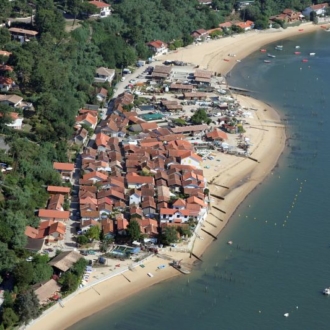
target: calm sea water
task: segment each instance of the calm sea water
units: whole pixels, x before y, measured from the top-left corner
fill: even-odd
[[[330,33],[320,32],[283,41],[283,51],[276,51],[273,44],[266,48],[277,57],[269,64],[262,63],[266,55],[256,52],[236,66],[230,79],[230,84],[256,91],[254,95],[279,109],[288,129],[288,145],[272,174],[253,192],[239,208],[226,228],[203,256],[204,260],[191,275],[178,278],[155,286],[74,325],[70,330],[111,329],[135,330],[162,329],[225,329],[233,330],[250,329],[298,329],[330,329],[330,299],[321,294],[321,290],[330,285],[330,200],[329,196],[330,174],[329,168],[330,160],[329,144],[330,102]],[[294,55],[296,45],[300,45],[301,56]],[[235,243],[231,246],[225,244],[229,239]],[[302,58],[308,58],[308,63],[302,63]],[[315,52],[316,56],[310,57],[309,52]],[[291,313],[287,319],[283,313]]]

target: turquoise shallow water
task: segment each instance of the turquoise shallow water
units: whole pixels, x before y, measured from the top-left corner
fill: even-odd
[[[274,44],[266,47],[277,57],[269,64],[262,63],[266,55],[256,52],[236,66],[230,78],[230,84],[256,91],[254,95],[279,109],[288,129],[287,147],[273,172],[241,205],[226,228],[203,256],[204,262],[198,265],[192,275],[178,278],[157,285],[74,325],[70,330],[111,329],[136,330],[161,329],[272,329],[330,329],[330,299],[320,294],[323,288],[330,285],[329,259],[330,255],[330,203],[329,192],[330,176],[329,172],[330,156],[329,148],[330,96],[329,88],[330,66],[330,33],[320,32],[283,41],[284,51],[274,51]],[[293,55],[296,45],[300,45],[301,56]],[[225,243],[229,240],[235,242],[231,247]],[[302,58],[308,58],[308,63],[301,63]],[[315,52],[317,56],[309,57],[309,52]],[[287,312],[291,314],[287,319],[282,315]]]

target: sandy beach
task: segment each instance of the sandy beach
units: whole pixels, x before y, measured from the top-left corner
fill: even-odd
[[[262,102],[246,96],[235,95],[243,107],[257,109],[248,111],[252,114],[246,121],[244,136],[249,138],[252,145],[250,151],[252,159],[219,153],[215,159],[204,161],[202,165],[205,176],[209,183],[210,193],[225,198],[221,200],[215,197],[211,197],[211,204],[208,216],[199,230],[193,245],[193,253],[198,256],[202,256],[207,247],[213,242],[213,238],[204,232],[203,229],[217,236],[227,224],[236,209],[251,191],[257,187],[271,172],[275,166],[285,146],[285,129],[277,112],[269,106]],[[150,286],[180,274],[178,271],[168,266],[168,261],[154,256],[144,263],[145,268],[136,267],[134,271],[129,271],[98,284],[93,287],[80,291],[64,303],[64,308],[57,305],[45,313],[27,328],[35,330],[65,329],[78,321],[95,313]],[[266,44],[303,33],[308,33],[318,30],[320,26],[306,24],[300,27],[290,28],[283,31],[258,31],[213,41],[197,46],[192,46],[167,55],[166,59],[185,61],[224,74],[230,71],[236,63],[236,59],[242,59],[254,51],[261,48]],[[189,253],[181,253],[168,250],[164,252],[174,259],[182,259],[186,262],[192,263],[196,261],[195,257],[189,258]],[[228,53],[234,53],[238,56],[228,62],[218,59],[227,58]],[[160,264],[167,264],[163,270],[156,270]],[[153,274],[152,278],[148,277],[149,271]],[[216,210],[214,206],[224,211]],[[210,166],[209,170],[203,166]],[[300,33],[298,29],[304,29]]]
[[[321,29],[319,25],[315,25],[312,23],[306,23],[299,26],[283,29],[253,30],[246,33],[223,38],[217,40],[213,40],[197,45],[191,45],[185,48],[181,48],[175,51],[169,53],[158,58],[161,60],[176,60],[199,65],[201,69],[207,69],[225,75],[237,64],[237,60],[241,60],[253,52],[262,48],[267,48],[266,45],[273,42],[302,34],[310,33]],[[229,57],[228,54],[235,54],[237,57]]]

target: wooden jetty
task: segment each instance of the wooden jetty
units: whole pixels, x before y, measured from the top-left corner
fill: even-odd
[[[253,91],[246,89],[234,86],[232,86],[228,85],[228,88],[233,91],[237,93],[253,93]]]

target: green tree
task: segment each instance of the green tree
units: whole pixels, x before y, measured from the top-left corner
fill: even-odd
[[[33,266],[31,262],[23,261],[16,265],[13,271],[13,275],[17,286],[21,291],[25,289],[32,283],[34,276],[34,270]]]
[[[105,238],[100,244],[100,251],[103,252],[107,252],[107,251],[109,247],[114,241],[114,239],[112,238]]]
[[[192,233],[189,227],[187,227],[179,226],[177,229],[178,233],[179,231],[180,236],[182,236],[191,237],[192,235]]]
[[[314,22],[314,24],[317,19],[317,15],[315,11],[311,11],[313,12],[310,12],[310,21]]]
[[[98,226],[93,226],[89,228],[86,233],[87,238],[94,240],[95,238],[95,240],[99,240],[100,236],[100,227]]]
[[[89,238],[85,235],[81,235],[77,236],[76,240],[78,244],[83,245],[87,244],[88,242],[89,244]]]
[[[2,313],[1,317],[4,327],[9,329],[13,326],[17,324],[19,320],[19,318],[16,314],[12,308],[5,308]]]
[[[139,240],[141,236],[141,232],[140,227],[137,221],[135,220],[131,220],[127,228],[128,234],[130,238],[132,241]]]
[[[37,8],[37,10],[35,18],[35,25],[38,31],[42,34],[46,33],[50,33],[51,34],[53,38],[59,39],[63,37],[64,36],[64,32],[65,22],[63,16],[59,11],[52,8],[47,9],[43,8]]]
[[[79,283],[79,279],[78,276],[69,271],[63,274],[60,279],[59,282],[62,286],[61,290],[63,291],[61,292],[71,292],[75,291],[78,287]]]
[[[0,271],[9,270],[7,271],[12,270],[12,269],[17,259],[13,250],[9,250],[8,247],[9,246],[5,243],[0,242]]]
[[[34,272],[33,276],[32,283],[39,283],[50,279],[53,274],[53,270],[51,266],[46,263],[37,263],[35,264],[33,259],[33,267]]]
[[[198,109],[191,118],[191,122],[196,125],[204,123],[209,124],[211,121],[212,120],[208,117],[206,112],[205,109],[201,109],[203,108],[199,109]]]
[[[186,121],[184,119],[178,118],[177,119],[173,119],[174,124],[178,126],[183,126],[187,125]]]
[[[26,291],[18,294],[16,298],[14,306],[14,310],[19,317],[21,323],[27,324],[29,321],[39,316],[40,315],[39,302],[38,298],[37,297],[33,291],[32,290],[30,291]]]
[[[71,271],[79,277],[82,276],[88,263],[86,259],[85,258],[81,258],[74,264],[71,270]]]
[[[166,227],[163,233],[162,239],[163,243],[168,245],[177,241],[177,231],[176,227],[172,227]]]

